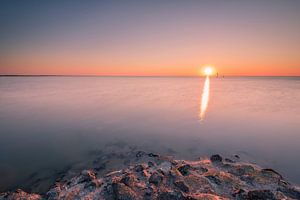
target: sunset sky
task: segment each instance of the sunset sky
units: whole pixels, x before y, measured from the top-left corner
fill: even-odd
[[[214,65],[218,74],[227,75],[268,75],[285,75],[300,76],[300,1],[292,0],[253,0],[249,1],[231,0],[204,1],[200,0],[149,0],[83,1],[71,0],[67,1],[13,0],[1,0],[0,7],[0,74],[61,75],[123,75],[146,76],[196,76],[200,74],[201,67],[205,65]]]

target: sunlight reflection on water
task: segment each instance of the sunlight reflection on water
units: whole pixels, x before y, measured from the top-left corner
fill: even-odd
[[[203,121],[204,119],[204,118],[207,108],[209,100],[209,96],[210,84],[210,80],[208,75],[205,80],[204,86],[203,88],[201,102],[200,107],[200,111],[199,118],[200,116],[200,121]]]

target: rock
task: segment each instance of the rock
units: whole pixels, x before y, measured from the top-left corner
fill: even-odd
[[[46,199],[52,200],[71,199],[106,199],[110,200],[117,199],[125,200],[138,199],[144,199],[148,200],[157,199],[183,199],[187,200],[212,199],[284,199],[300,199],[300,189],[284,180],[278,173],[271,169],[263,169],[255,165],[247,163],[242,163],[237,161],[233,163],[225,162],[218,156],[212,156],[210,163],[207,159],[193,161],[181,160],[174,160],[172,157],[160,156],[155,162],[153,157],[145,156],[141,159],[135,159],[136,154],[134,149],[131,156],[131,166],[124,168],[124,165],[119,165],[119,170],[115,171],[111,170],[106,172],[100,171],[97,177],[95,172],[91,170],[84,170],[77,176],[72,173],[72,178],[61,180],[50,189],[45,196],[34,194],[29,194],[21,190],[14,192],[10,192],[0,193],[0,200],[29,199],[29,200]],[[117,162],[123,164],[123,161],[117,155]],[[109,168],[111,162],[107,162],[107,171]]]
[[[211,161],[214,162],[222,162],[223,159],[222,158],[219,154],[214,154],[216,155],[212,155],[210,158]]]
[[[251,200],[276,200],[276,199],[273,193],[269,190],[252,190],[254,191],[249,191],[247,195],[248,199]]]
[[[163,175],[157,172],[155,172],[150,176],[149,181],[149,183],[154,183],[152,184],[157,185],[161,183],[163,179]]]
[[[103,182],[98,181],[100,180],[94,179],[96,180],[93,180],[89,182],[86,183],[84,187],[85,188],[89,188],[93,189],[97,187],[100,187],[102,183]]]
[[[300,199],[300,191],[295,188],[291,187],[280,187],[276,190],[281,192],[285,195],[293,199]]]
[[[142,172],[144,170],[144,166],[142,165],[136,165],[135,168],[134,168],[136,172]]]
[[[142,151],[138,151],[136,154],[136,157],[139,158],[145,155],[146,155],[146,153]]]
[[[121,180],[121,182],[128,186],[130,186],[134,183],[135,179],[133,175],[131,174],[126,174]]]
[[[60,191],[61,193],[61,186],[60,184],[56,184],[55,187],[54,187],[47,192],[46,195],[46,196],[48,200],[52,200],[57,199],[57,196],[58,198]]]
[[[171,163],[167,161],[162,163],[157,167],[164,173],[162,174],[166,174],[170,171],[171,167]]]
[[[123,200],[134,200],[139,199],[134,191],[129,187],[122,183],[113,183],[112,186],[113,191],[113,195],[114,199]]]
[[[18,189],[14,192],[10,192],[0,193],[0,200],[42,200],[42,197],[40,195],[36,194],[29,194],[20,189]]]
[[[191,170],[191,166],[188,164],[184,164],[186,165],[181,166],[178,168],[177,169],[183,176],[187,176],[189,173],[190,168]]]
[[[148,163],[148,167],[153,167],[155,164],[153,162],[149,161]]]
[[[234,163],[236,162],[228,158],[225,158],[225,161],[229,163]]]
[[[261,170],[261,171],[263,175],[270,177],[282,178],[282,177],[279,173],[272,169],[266,168],[264,169]]]
[[[198,173],[202,173],[201,174],[208,172],[208,169],[204,167],[198,167],[197,169]]]
[[[96,176],[94,172],[90,170],[83,170],[81,173],[81,177],[79,181],[77,182],[79,183],[88,182],[93,180],[96,179]]]
[[[159,155],[153,153],[149,153],[148,156],[151,157],[159,157]]]
[[[178,181],[174,182],[174,185],[182,191],[186,193],[189,192],[189,187],[182,181]]]
[[[186,199],[181,192],[173,191],[168,192],[170,191],[166,192],[163,192],[159,194],[158,199],[159,200],[186,200]]]
[[[207,178],[212,182],[215,184],[220,185],[221,185],[221,183],[220,179],[215,176],[210,175],[205,177]]]
[[[232,196],[237,198],[240,199],[246,199],[247,198],[245,190],[241,189],[239,189],[235,191],[232,193]]]

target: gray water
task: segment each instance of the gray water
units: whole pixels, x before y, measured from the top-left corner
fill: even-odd
[[[171,154],[177,158],[194,159],[216,153],[226,156],[237,154],[244,160],[277,170],[290,181],[299,185],[300,181],[300,78],[294,77],[289,78],[281,77],[240,77],[211,78],[208,106],[204,118],[200,119],[201,100],[204,83],[204,78],[112,77],[0,77],[0,192],[15,187],[22,187],[22,183],[34,173],[59,170],[75,162],[79,162],[86,159],[86,153],[94,149],[103,149],[107,143],[115,141],[123,142],[153,151],[162,154]]]

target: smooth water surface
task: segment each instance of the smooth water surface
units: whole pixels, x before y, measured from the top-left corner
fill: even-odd
[[[87,152],[91,150],[105,148],[105,144],[114,141],[121,141],[163,154],[171,154],[178,158],[193,159],[216,153],[226,156],[237,154],[244,160],[277,170],[286,177],[289,181],[300,184],[300,78],[294,77],[289,78],[281,77],[259,77],[211,78],[209,82],[209,94],[205,93],[204,78],[120,77],[0,77],[0,191],[15,187],[21,187],[23,182],[32,174],[38,172],[59,170],[74,162],[84,160]],[[204,97],[208,103],[203,114],[203,107]]]

